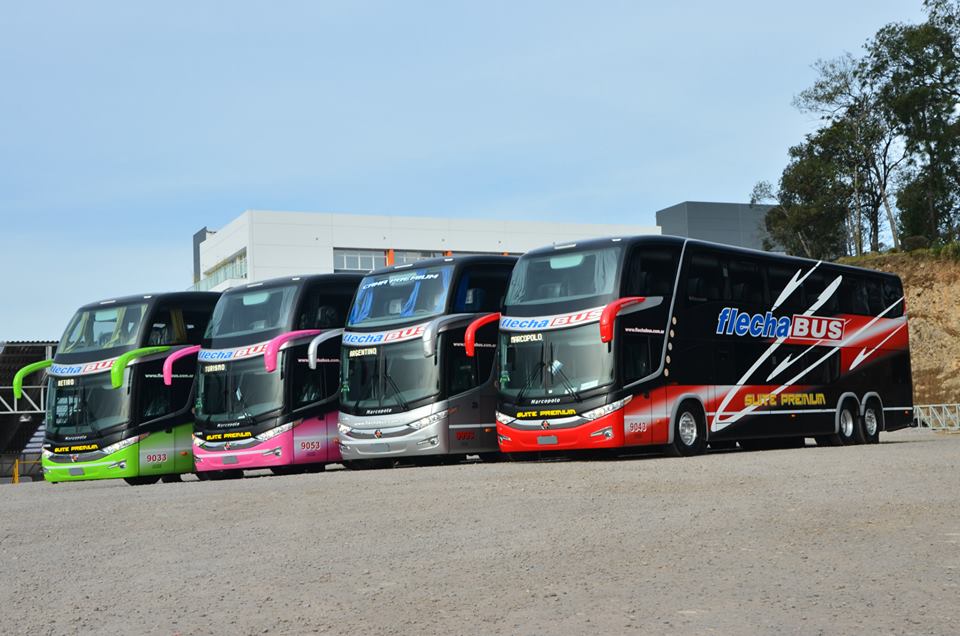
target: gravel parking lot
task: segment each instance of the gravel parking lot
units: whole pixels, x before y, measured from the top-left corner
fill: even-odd
[[[602,633],[957,633],[960,629],[960,437],[910,429],[885,436],[879,446],[718,453],[691,459],[641,457],[595,461],[481,464],[322,474],[130,487],[120,482],[0,486],[0,632],[21,634],[100,633],[118,634],[453,633],[483,634]]]

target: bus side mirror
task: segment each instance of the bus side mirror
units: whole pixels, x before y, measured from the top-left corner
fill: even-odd
[[[175,351],[166,358],[163,365],[163,381],[166,386],[172,386],[173,363],[184,357],[198,353],[201,349],[201,345],[193,345]]]
[[[163,353],[167,352],[172,347],[168,346],[151,346],[136,349],[123,354],[115,360],[110,370],[111,384],[114,389],[120,388],[123,383],[123,374],[126,367],[135,359]]]
[[[29,375],[39,370],[50,367],[53,363],[53,359],[40,361],[27,365],[16,372],[13,381],[13,392],[16,399],[22,398],[22,388],[24,379]]]
[[[308,347],[308,364],[310,369],[316,369],[318,362],[318,349],[321,344],[335,338],[342,336],[344,329],[333,329],[325,331],[311,340]]]
[[[603,310],[601,316],[599,325],[601,342],[608,343],[612,341],[613,337],[613,331],[616,317],[624,308],[641,303],[647,299],[644,297],[625,297],[609,303]]]
[[[309,329],[305,330],[296,330],[279,335],[268,342],[264,355],[264,361],[266,372],[271,373],[277,369],[277,359],[281,346],[291,341],[310,336],[316,336],[322,333],[322,330],[316,329]]]
[[[467,328],[465,334],[465,352],[468,357],[475,357],[476,335],[477,330],[490,323],[499,320],[502,315],[498,312],[494,312],[481,317],[471,323]]]

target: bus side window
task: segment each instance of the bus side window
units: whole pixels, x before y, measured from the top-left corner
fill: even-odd
[[[733,302],[747,306],[759,308],[765,304],[764,297],[765,288],[760,266],[757,262],[746,260],[732,259],[728,266],[730,289],[730,297]]]
[[[186,408],[191,393],[193,381],[192,374],[195,359],[189,357],[175,363],[173,384],[169,387],[164,384],[162,372],[163,359],[138,364],[134,367],[138,376],[136,380],[139,384],[138,389],[138,422],[145,423],[178,412]]]
[[[904,297],[902,286],[899,280],[891,279],[884,279],[882,284],[883,300],[884,309],[894,306],[886,315],[886,317],[893,318],[902,317],[904,313],[904,306],[905,300],[900,300]]]
[[[499,266],[487,266],[482,268],[478,266],[465,271],[461,277],[454,296],[453,313],[486,313],[499,311],[509,280],[511,268]]]
[[[178,345],[187,343],[187,334],[183,314],[180,308],[167,305],[160,305],[153,313],[149,328],[149,333],[147,337],[147,346]]]
[[[838,274],[825,270],[821,272],[819,268],[811,273],[803,283],[804,295],[807,301],[808,307],[819,301],[822,294],[829,285],[837,278]],[[840,290],[838,287],[828,298],[824,299],[824,303],[814,312],[819,315],[833,316],[839,312],[839,302]]]
[[[309,293],[301,308],[295,324],[297,329],[330,329],[343,327],[348,308],[353,296],[352,290],[338,290],[331,293],[326,289],[321,296],[314,287],[313,293]]]
[[[622,349],[624,384],[629,384],[649,375],[654,368],[658,368],[660,363],[659,355],[662,349],[663,336],[656,336],[657,359],[653,361],[651,353],[652,336],[642,333],[637,333],[637,327],[628,327],[624,328]]]
[[[795,267],[781,264],[770,264],[767,268],[767,278],[768,294],[771,306],[778,300],[783,292],[791,282],[799,270],[803,277],[803,270],[799,265]],[[802,313],[808,308],[809,303],[805,302],[803,285],[801,285],[784,298],[777,309],[778,314]]]
[[[316,369],[311,369],[306,360],[306,352],[304,347],[298,347],[286,350],[284,354],[289,360],[291,396],[293,409],[299,408],[326,401],[336,395],[339,387],[339,360],[340,338],[334,338],[321,344],[317,353],[318,360]]]
[[[869,306],[867,296],[867,292],[864,277],[855,275],[845,275],[841,287],[840,307],[842,313],[862,315],[868,315],[869,311]]]
[[[186,344],[197,345],[201,343],[212,313],[212,308],[207,308],[185,307],[182,311],[184,326],[186,333]]]
[[[864,285],[869,315],[876,316],[881,314],[886,307],[883,305],[881,280],[871,277],[864,280]]]
[[[690,302],[697,303],[723,300],[726,296],[724,268],[717,256],[706,254],[692,254],[687,276],[687,298]]]
[[[631,254],[625,277],[622,295],[648,297],[655,296],[672,297],[677,270],[678,251],[674,248],[638,248]]]
[[[465,333],[465,328],[451,329],[442,334],[445,358],[447,366],[446,374],[446,395],[453,396],[465,392],[479,385],[480,381],[477,365],[477,357],[467,357],[464,343]]]

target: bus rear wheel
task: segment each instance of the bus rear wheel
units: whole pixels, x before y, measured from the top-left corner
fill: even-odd
[[[874,444],[879,443],[879,435],[883,422],[883,413],[877,400],[871,398],[866,404],[863,415],[860,419],[859,436],[862,442],[868,444]]]
[[[697,455],[703,452],[706,446],[706,434],[705,417],[702,409],[697,402],[689,400],[682,403],[678,409],[673,422],[673,441],[668,447],[668,454],[676,457]]]
[[[154,476],[148,476],[128,477],[123,480],[128,484],[132,486],[150,485],[156,483],[160,480],[160,476],[152,475]]]
[[[859,435],[858,410],[854,401],[848,399],[842,405],[839,414],[839,429],[837,435],[842,445],[852,445],[857,444]]]

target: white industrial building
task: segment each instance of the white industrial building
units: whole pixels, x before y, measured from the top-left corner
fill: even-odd
[[[205,228],[194,235],[194,289],[221,290],[237,284],[299,274],[356,271],[364,272],[391,264],[402,264],[436,256],[479,253],[520,254],[541,246],[603,236],[619,236],[660,233],[659,227],[622,224],[561,223],[549,221],[522,221],[363,215],[249,210],[216,231]]]

